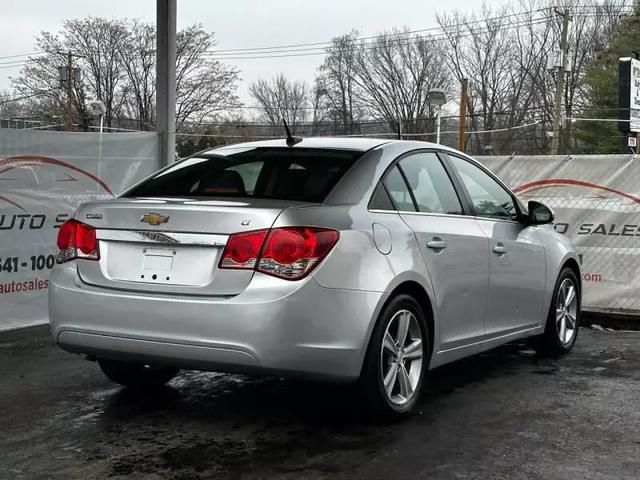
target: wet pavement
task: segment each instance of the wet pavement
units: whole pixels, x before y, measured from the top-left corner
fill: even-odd
[[[46,326],[19,331],[0,333],[0,479],[241,479],[273,478],[418,479],[640,479],[640,332],[607,332],[583,329],[573,353],[560,359],[538,359],[520,345],[509,346],[432,371],[416,415],[398,423],[383,423],[362,414],[350,388],[268,378],[259,379],[212,373],[184,372],[163,390],[139,395],[116,386],[102,376],[97,365],[53,347]]]

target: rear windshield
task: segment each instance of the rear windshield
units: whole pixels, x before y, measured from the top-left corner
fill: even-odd
[[[245,149],[224,149],[219,153],[192,157],[158,173],[143,183],[135,187],[123,196],[127,197],[217,197],[266,198],[321,203],[338,181],[364,152],[358,151],[268,147]]]

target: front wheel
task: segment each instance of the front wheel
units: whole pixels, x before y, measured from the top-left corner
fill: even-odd
[[[103,359],[99,359],[98,364],[103,373],[111,380],[116,383],[133,388],[156,387],[166,384],[177,374],[179,370],[174,368],[153,366],[144,364],[134,363]]]
[[[420,306],[411,296],[402,294],[395,297],[385,306],[373,330],[361,378],[362,389],[366,400],[375,411],[396,415],[409,413],[417,403],[430,356],[430,342],[424,314]]]
[[[540,337],[540,345],[542,353],[553,355],[561,355],[569,352],[574,346],[578,333],[581,309],[579,282],[575,272],[569,268],[564,268],[557,279],[544,334]]]

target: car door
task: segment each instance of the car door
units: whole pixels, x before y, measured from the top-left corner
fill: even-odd
[[[439,322],[439,350],[453,349],[480,341],[484,334],[484,318],[489,287],[488,266],[488,240],[474,218],[464,215],[464,209],[448,173],[435,151],[417,151],[404,156],[387,172],[383,182],[402,218],[414,232],[432,282]]]
[[[537,227],[528,225],[518,220],[520,211],[513,194],[485,169],[463,157],[449,154],[449,159],[466,191],[468,199],[478,224],[489,239],[490,269],[490,289],[486,320],[487,339],[538,326],[544,317],[545,263],[545,250],[537,232]]]

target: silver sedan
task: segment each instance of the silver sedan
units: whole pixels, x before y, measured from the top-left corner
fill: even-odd
[[[264,374],[359,382],[368,404],[392,414],[408,413],[415,406],[427,370],[515,340],[533,337],[538,348],[554,355],[569,352],[577,338],[581,298],[581,278],[578,254],[569,240],[552,229],[553,212],[533,200],[525,207],[498,178],[470,157],[446,147],[423,142],[364,139],[310,138],[295,142],[271,141],[228,146],[199,153],[161,170],[113,200],[86,203],[60,228],[58,261],[50,280],[50,323],[54,340],[64,349],[96,360],[105,374],[117,383],[137,387],[167,383],[180,368]]]

